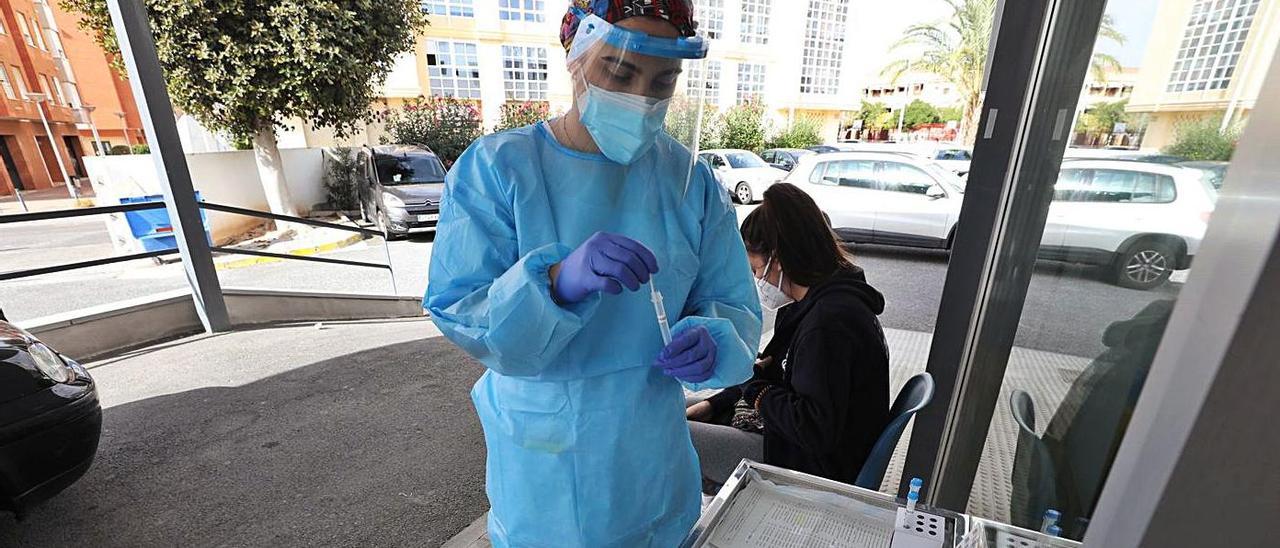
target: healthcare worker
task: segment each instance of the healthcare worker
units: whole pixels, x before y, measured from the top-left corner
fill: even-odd
[[[463,154],[448,174],[425,305],[444,334],[489,368],[471,391],[487,440],[488,535],[495,546],[546,547],[669,547],[678,545],[700,515],[700,472],[685,420],[682,386],[697,390],[730,386],[749,379],[760,333],[760,309],[753,278],[728,197],[705,165],[695,161],[696,132],[663,130],[691,64],[707,55],[687,0],[577,0],[564,19],[562,35],[576,99],[568,113],[550,121],[481,138]],[[657,287],[674,319],[672,342],[664,345],[647,284]],[[691,103],[678,105],[686,120]]]

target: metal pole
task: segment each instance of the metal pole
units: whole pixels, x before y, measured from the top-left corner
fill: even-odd
[[[384,240],[383,244],[384,248],[384,253],[386,258],[387,264],[391,278],[392,293],[396,296],[399,295],[395,277],[394,269],[392,263],[391,255],[389,249],[389,233],[388,228],[384,226],[383,228],[384,232]]]
[[[102,156],[106,156],[107,152],[104,144],[101,139],[92,117],[92,114],[96,107],[86,105],[81,107],[90,126],[96,147],[95,155]]]
[[[133,145],[131,138],[129,134],[129,129],[127,123],[126,114],[122,112],[117,112],[116,115],[121,119],[121,123],[122,131],[126,140],[127,145],[132,149]]]
[[[50,144],[51,151],[55,157],[56,162],[64,179],[64,183],[70,191],[72,197],[78,200],[80,197],[74,184],[69,176],[60,154],[58,153],[55,141],[55,137],[52,132],[44,112],[44,107],[48,99],[47,96],[38,100],[37,109],[40,113],[41,120]]]
[[[14,190],[17,200],[22,208],[24,212],[29,212],[29,209],[21,195],[21,189],[15,187]]]
[[[145,131],[152,148],[152,157],[174,231],[188,281],[198,314],[206,331],[210,333],[230,331],[231,324],[203,225],[200,207],[196,201],[191,176],[180,141],[173,111],[143,0],[107,0],[122,57],[128,70],[129,79]]]

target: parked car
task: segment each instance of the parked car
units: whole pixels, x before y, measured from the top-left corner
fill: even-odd
[[[94,381],[81,365],[49,348],[29,333],[6,321],[0,311],[0,509],[13,512],[20,516],[32,505],[56,495],[79,479],[92,464],[101,435],[102,413]]]
[[[841,149],[834,146],[828,145],[819,145],[810,147],[806,150],[819,154],[823,154],[839,152],[843,152]]]
[[[923,142],[901,143],[886,142],[863,143],[847,151],[854,152],[885,152],[911,155],[926,160],[931,160],[952,172],[962,177],[966,177],[969,172],[972,158],[972,153],[969,148],[954,144],[929,141]]]
[[[1221,190],[1224,184],[1226,175],[1230,164],[1228,162],[1216,161],[1188,161],[1176,163],[1178,166],[1191,168],[1199,170],[1210,184],[1217,190]]]
[[[800,157],[816,153],[814,151],[803,149],[772,149],[766,150],[761,154],[761,158],[771,166],[786,171],[790,171],[798,162]]]
[[[1064,162],[1040,248],[1041,259],[1099,265],[1108,268],[1113,283],[1129,288],[1150,289],[1165,283],[1174,270],[1189,268],[1202,239],[1217,198],[1217,191],[1194,169],[1154,163],[1108,160],[1082,160]],[[845,241],[950,249],[965,190],[958,177],[933,162],[902,154],[864,152],[820,155],[804,158],[786,179],[811,194],[831,219],[836,232]]]
[[[375,146],[367,150],[368,172],[365,183],[360,189],[361,214],[366,221],[373,222],[391,237],[400,237],[415,233],[435,231],[439,218],[439,209],[444,187],[446,171],[438,156],[428,148],[406,145]]]
[[[766,189],[787,175],[787,172],[770,166],[762,159],[751,151],[732,149],[719,149],[700,152],[699,157],[707,162],[717,174],[720,181],[740,204],[751,204],[761,197]]]

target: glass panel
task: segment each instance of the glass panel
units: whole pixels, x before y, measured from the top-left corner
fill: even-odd
[[[1039,530],[1047,509],[1060,512],[1063,537],[1082,538],[1183,284],[1190,276],[1227,173],[1235,143],[1250,114],[1229,96],[1215,92],[1214,73],[1196,68],[1227,61],[1230,67],[1249,67],[1251,81],[1261,81],[1268,64],[1229,60],[1203,44],[1260,38],[1225,31],[1250,19],[1235,8],[1253,6],[1258,0],[1196,0],[1191,2],[1111,3],[1079,107],[1074,145],[1067,150],[1037,253],[1039,258],[1020,317],[1009,326],[1017,332],[967,510],[977,516]],[[1237,99],[1253,102],[1253,89]],[[1113,40],[1118,34],[1130,38],[1122,43]]]

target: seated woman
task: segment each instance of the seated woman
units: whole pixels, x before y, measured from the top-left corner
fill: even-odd
[[[758,359],[754,376],[748,383],[722,391],[709,399],[689,405],[686,413],[701,465],[706,493],[723,484],[743,457],[852,484],[889,418],[889,355],[878,317],[886,303],[840,246],[813,198],[791,184],[779,183],[765,191],[762,204],[745,219],[741,229],[766,315],[777,311],[773,337]]]

